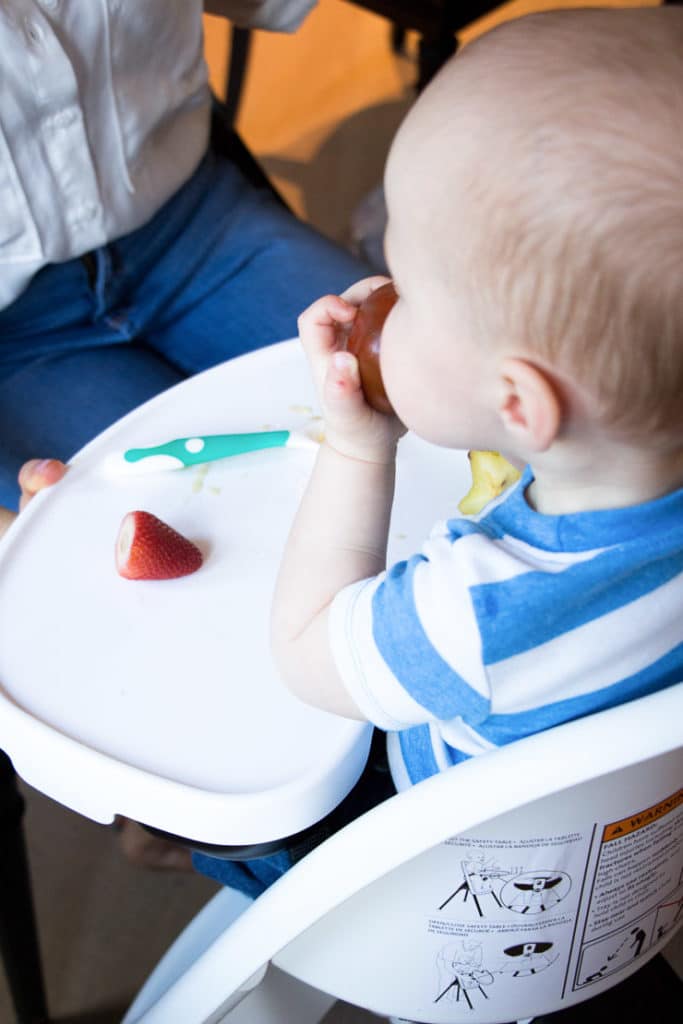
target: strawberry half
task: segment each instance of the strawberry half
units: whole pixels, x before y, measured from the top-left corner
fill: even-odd
[[[194,572],[202,565],[203,557],[196,545],[153,514],[145,511],[132,511],[125,516],[121,524],[116,543],[115,557],[117,570],[122,577],[135,580],[155,580],[177,578]]]

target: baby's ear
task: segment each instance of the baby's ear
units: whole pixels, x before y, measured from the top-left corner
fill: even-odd
[[[505,357],[500,365],[501,395],[498,407],[499,416],[515,447],[528,452],[541,452],[547,450],[558,435],[562,418],[562,407],[559,394],[551,378],[538,366],[521,358]]]

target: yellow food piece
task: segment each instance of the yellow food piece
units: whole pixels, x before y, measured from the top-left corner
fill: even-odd
[[[465,515],[475,515],[489,502],[499,495],[520,477],[520,472],[497,451],[483,451],[473,450],[468,452],[472,477],[472,485],[470,489],[460,502],[458,506],[459,511]]]

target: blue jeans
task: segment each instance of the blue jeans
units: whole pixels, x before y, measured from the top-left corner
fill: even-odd
[[[338,292],[372,270],[295,218],[265,190],[255,189],[232,163],[210,152],[192,177],[145,226],[83,258],[43,268],[20,297],[0,313],[0,503],[14,509],[18,501],[17,472],[24,460],[38,456],[68,459],[92,437],[128,411],[187,376],[252,349],[296,335],[296,316],[314,299],[328,292]]]

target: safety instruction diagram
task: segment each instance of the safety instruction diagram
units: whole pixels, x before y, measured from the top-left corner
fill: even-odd
[[[458,836],[442,843],[438,876],[442,887],[426,920],[433,960],[431,1004],[458,1004],[463,1015],[486,1001],[499,1002],[507,1008],[503,1019],[512,1019],[515,1003],[528,1004],[529,986],[548,985],[561,1000],[625,968],[656,945],[683,920],[683,789],[620,820],[594,824],[589,832],[570,831],[515,840],[494,838],[490,834]],[[526,985],[526,1000],[521,990]]]

